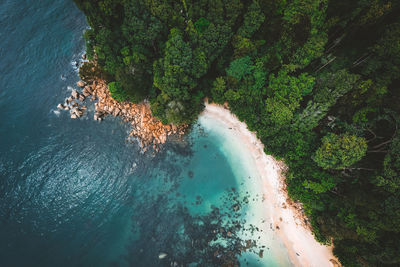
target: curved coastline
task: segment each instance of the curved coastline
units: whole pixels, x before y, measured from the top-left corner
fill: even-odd
[[[294,266],[316,266],[320,267],[329,266],[338,266],[338,261],[332,252],[332,247],[323,245],[317,242],[310,230],[303,223],[303,218],[289,200],[286,192],[284,189],[284,177],[281,176],[282,164],[278,162],[271,156],[265,154],[263,145],[253,132],[248,131],[246,124],[241,121],[227,109],[220,105],[206,103],[204,111],[200,114],[200,118],[218,121],[229,127],[230,131],[239,137],[243,148],[243,152],[253,159],[254,166],[250,167],[255,169],[260,177],[257,187],[261,187],[266,201],[263,208],[260,212],[269,216],[275,229],[275,232],[287,249],[290,260]],[[247,183],[254,183],[252,180]]]

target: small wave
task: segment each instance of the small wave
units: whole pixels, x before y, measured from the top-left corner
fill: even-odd
[[[67,91],[73,91],[74,88],[71,86],[67,86]]]
[[[130,173],[130,175],[134,173],[135,173],[135,172],[137,168],[137,163],[135,162],[134,161],[128,172],[129,175]]]
[[[0,160],[0,173],[4,173],[6,169],[5,164],[3,164]]]
[[[77,72],[79,70],[80,64],[79,59],[77,60],[72,60],[70,63],[74,71]]]
[[[53,110],[53,112],[58,118],[60,115],[60,111],[58,110]]]

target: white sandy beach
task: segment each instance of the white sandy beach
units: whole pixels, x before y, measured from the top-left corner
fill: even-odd
[[[257,139],[256,135],[248,130],[246,124],[241,122],[227,109],[222,106],[213,104],[206,104],[206,107],[200,117],[214,120],[223,123],[240,141],[241,150],[245,153],[252,154],[247,156],[252,158],[252,161],[260,179],[251,183],[259,183],[251,186],[260,188],[266,200],[261,207],[263,211],[258,211],[270,216],[269,221],[272,222],[275,232],[288,252],[290,260],[294,266],[312,266],[316,267],[335,266],[336,259],[332,253],[332,248],[322,245],[315,240],[310,230],[303,226],[299,217],[295,209],[288,204],[287,199],[287,194],[283,189],[284,181],[280,174],[280,165],[274,158],[265,154],[263,148],[261,141]]]

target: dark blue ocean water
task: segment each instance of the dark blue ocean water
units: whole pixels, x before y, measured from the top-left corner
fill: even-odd
[[[84,16],[75,6],[72,0],[46,0],[40,1],[16,0],[2,0],[0,5],[0,266],[168,266],[203,262],[203,266],[212,266],[206,260],[222,257],[209,241],[224,227],[218,238],[224,237],[228,228],[233,234],[239,230],[244,214],[222,213],[236,203],[238,185],[230,165],[218,146],[218,137],[204,132],[197,125],[184,141],[169,143],[162,152],[155,156],[150,153],[140,154],[137,144],[125,142],[129,127],[118,119],[108,118],[102,123],[92,121],[92,112],[80,119],[74,121],[64,112],[57,114],[54,108],[70,94],[78,79],[76,64],[84,50],[83,32],[87,26]],[[163,260],[158,257],[161,252],[169,254]],[[231,244],[230,251],[236,247]]]

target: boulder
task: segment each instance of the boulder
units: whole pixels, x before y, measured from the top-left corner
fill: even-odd
[[[114,116],[118,116],[120,113],[120,109],[119,108],[115,108],[113,114]]]
[[[96,112],[94,115],[94,120],[99,121],[103,120],[102,119],[103,114],[99,112]]]
[[[89,93],[90,95],[93,91],[91,87],[87,85],[87,86],[84,87],[83,92],[85,92],[85,91]]]
[[[78,81],[77,84],[77,86],[83,88],[85,85],[86,84],[82,81]]]
[[[83,54],[82,57],[83,60],[86,60],[87,58],[86,54]]]
[[[79,92],[78,94],[77,90],[73,90],[71,94],[71,95],[73,99],[77,99],[79,96]]]
[[[80,94],[79,96],[79,100],[82,101],[84,101],[86,97],[84,95]]]
[[[66,99],[66,104],[68,104],[72,102],[73,100],[73,98],[71,96]]]
[[[89,97],[91,95],[88,91],[84,89],[82,93],[84,97]]]
[[[74,113],[77,117],[81,117],[83,115],[83,111],[81,111],[81,110],[77,108],[73,108],[70,112],[71,113],[71,117]]]
[[[76,119],[77,117],[78,116],[74,113],[72,114],[71,115],[71,119]]]
[[[57,108],[61,110],[61,109],[65,109],[65,106],[63,104],[59,104],[58,103]]]

